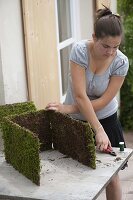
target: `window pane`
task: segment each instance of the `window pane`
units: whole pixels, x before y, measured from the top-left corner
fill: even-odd
[[[64,96],[67,90],[68,82],[69,67],[69,57],[72,46],[73,45],[71,45],[66,47],[60,51],[61,63],[61,68],[62,82],[62,92]]]
[[[71,19],[70,4],[70,0],[57,0],[58,13],[58,17],[59,33],[59,42],[61,42],[67,39],[72,37],[71,24]]]

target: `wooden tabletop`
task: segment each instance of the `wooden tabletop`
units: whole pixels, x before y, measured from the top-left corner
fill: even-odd
[[[40,154],[42,168],[41,171],[41,181],[40,186],[37,186],[14,169],[11,165],[7,164],[4,158],[4,154],[0,152],[0,198],[7,199],[29,199],[52,200],[95,200],[103,190],[110,181],[113,176],[119,171],[126,161],[130,158],[133,153],[133,149],[126,148],[123,153],[119,151],[119,148],[113,148],[118,155],[115,157],[108,154],[97,152],[96,155],[96,168],[95,170],[83,165],[80,163],[72,159],[65,156],[57,151],[50,151],[44,152]]]

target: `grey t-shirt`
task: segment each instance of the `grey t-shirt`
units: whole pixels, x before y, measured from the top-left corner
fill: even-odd
[[[117,53],[114,59],[106,71],[102,74],[101,75],[95,74],[90,70],[89,61],[89,54],[88,41],[86,40],[82,40],[82,41],[75,43],[75,44],[72,49],[70,56],[70,61],[72,61],[76,63],[82,67],[85,68],[86,78],[86,92],[90,100],[93,100],[99,98],[105,91],[108,86],[109,82],[111,76],[126,76],[129,67],[128,58],[119,50],[117,50]],[[115,97],[102,109],[96,112],[98,119],[103,119],[110,116],[116,112],[118,108],[118,103],[116,97]],[[66,98],[64,104],[74,104],[75,100],[72,92],[71,77],[69,74],[68,88]],[[76,114],[71,114],[72,117],[76,119],[85,120],[84,116],[80,113]]]

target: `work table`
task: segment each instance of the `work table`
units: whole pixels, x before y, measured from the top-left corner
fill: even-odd
[[[57,151],[47,151],[40,153],[41,163],[42,168],[41,169],[41,179],[40,186],[37,186],[18,172],[10,165],[6,163],[4,155],[1,151],[0,156],[0,198],[7,199],[22,199],[29,200],[27,199],[54,200],[95,200],[107,185],[110,181],[112,177],[116,174],[131,156],[133,154],[133,150],[128,148],[125,149],[124,152],[120,152],[119,148],[112,148],[117,153],[116,157],[111,155],[99,152],[96,152],[96,170],[92,169],[62,154]]]

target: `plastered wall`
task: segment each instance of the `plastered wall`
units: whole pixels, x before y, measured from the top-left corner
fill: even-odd
[[[24,46],[23,41],[23,33],[22,26],[21,9],[20,0],[0,0],[0,91],[0,102],[1,104],[5,103],[9,103],[22,102],[27,100],[28,99],[27,88],[26,76],[25,65]]]

